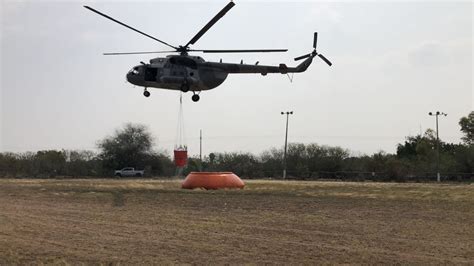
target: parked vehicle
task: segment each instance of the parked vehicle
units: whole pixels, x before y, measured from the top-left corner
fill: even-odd
[[[131,167],[126,167],[118,171],[117,169],[115,172],[115,176],[120,177],[142,177],[144,174],[144,170],[135,170],[135,168]]]

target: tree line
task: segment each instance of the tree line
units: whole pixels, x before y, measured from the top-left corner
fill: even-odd
[[[83,150],[51,150],[21,153],[0,153],[0,177],[35,177],[40,178],[63,177],[113,177],[113,171],[127,166],[144,169],[147,176],[158,177],[173,177],[176,172],[172,158],[163,152],[158,152],[153,149],[153,137],[145,125],[127,124],[112,135],[100,140],[97,145],[99,152]],[[287,178],[312,180],[317,179],[367,180],[384,181],[421,181],[436,180],[437,144],[436,133],[429,128],[423,135],[409,136],[403,143],[399,143],[395,154],[380,152],[370,155],[352,156],[350,151],[342,148],[315,144],[289,143],[287,153]],[[202,162],[196,157],[189,158],[184,174],[194,171],[231,171],[244,178],[282,178],[283,166],[283,148],[272,148],[257,155],[244,152],[214,152],[204,156]],[[459,121],[464,142],[457,144],[439,141],[440,162],[439,169],[444,180],[459,181],[474,181],[474,111]]]

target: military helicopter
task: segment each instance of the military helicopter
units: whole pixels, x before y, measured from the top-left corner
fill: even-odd
[[[174,46],[117,20],[88,6],[83,6],[87,9],[134,31],[165,45],[175,50],[169,51],[141,52],[109,53],[104,53],[104,55],[129,55],[163,53],[178,53],[178,55],[169,55],[165,57],[159,57],[151,59],[149,64],[140,61],[141,65],[134,66],[126,75],[127,82],[144,88],[143,96],[149,97],[150,93],[147,89],[152,87],[164,89],[177,90],[184,92],[193,91],[192,101],[196,102],[200,100],[199,92],[212,89],[222,84],[229,74],[246,73],[258,73],[264,76],[270,73],[279,73],[283,74],[304,72],[309,66],[315,56],[319,57],[330,66],[333,64],[321,54],[316,51],[317,39],[318,35],[315,31],[313,42],[313,51],[307,54],[294,58],[295,61],[306,59],[296,67],[288,67],[284,64],[279,64],[279,66],[269,66],[254,64],[243,64],[242,60],[239,64],[234,63],[212,62],[208,62],[198,56],[190,56],[188,52],[219,53],[243,53],[266,52],[286,52],[288,49],[261,49],[239,50],[213,50],[191,49],[189,45],[194,45],[207,31],[236,4],[231,1],[216,15],[185,45]]]

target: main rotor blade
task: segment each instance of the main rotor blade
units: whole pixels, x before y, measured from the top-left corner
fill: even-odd
[[[110,53],[103,53],[103,55],[128,55],[143,54],[147,54],[164,53],[172,53],[177,51],[153,51],[151,52],[126,52]]]
[[[332,66],[332,63],[326,58],[321,54],[318,54],[319,57],[330,66]]]
[[[193,44],[203,36],[212,26],[230,10],[235,4],[236,3],[230,2],[212,19],[195,35],[185,46],[186,47],[187,47],[191,44]]]
[[[314,34],[313,44],[313,48],[316,49],[317,43],[318,34],[316,31]]]
[[[248,50],[242,49],[244,50],[189,50],[191,51],[207,53],[247,53],[266,52],[286,52],[289,50],[287,49],[246,49]]]
[[[91,11],[100,15],[117,23],[132,30],[141,34],[152,39],[168,46],[172,48],[177,49],[177,47],[171,45],[154,37],[136,29],[113,18],[92,8],[88,6],[83,6],[87,9],[91,10]]]

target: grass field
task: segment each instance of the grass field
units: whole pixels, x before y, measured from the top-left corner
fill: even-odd
[[[64,180],[2,179],[0,183],[0,264],[50,263],[55,264],[99,263],[104,264],[178,264],[189,263],[210,264],[274,263],[281,264],[349,263],[474,264],[474,184],[419,184],[269,181],[247,181],[245,190],[195,191],[180,190],[180,181],[138,180]]]

